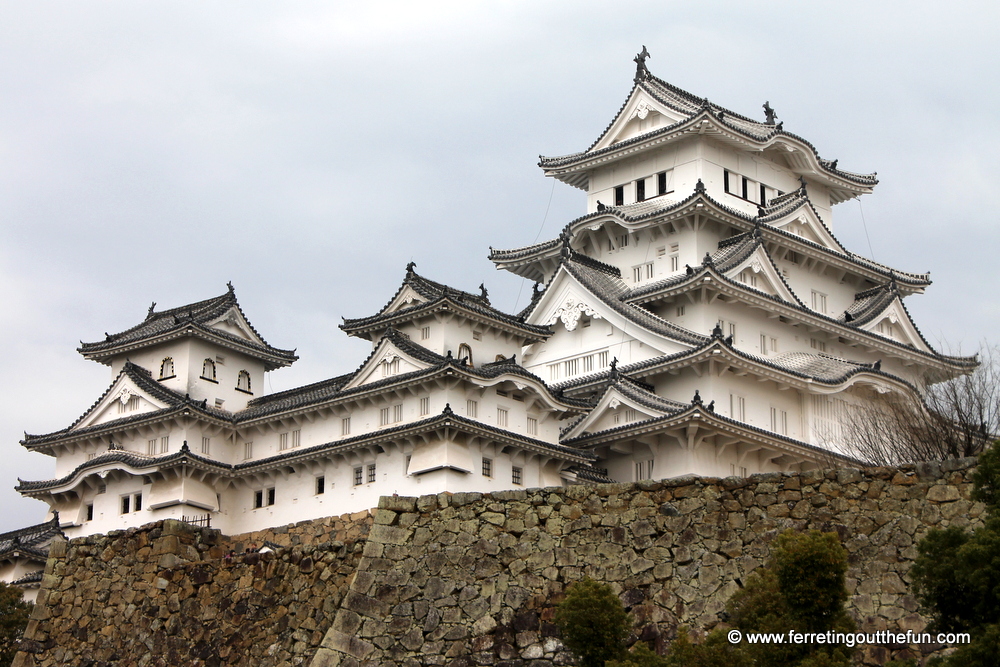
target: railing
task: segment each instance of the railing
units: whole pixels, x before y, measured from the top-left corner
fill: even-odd
[[[203,515],[188,516],[184,515],[183,514],[180,520],[193,526],[206,527],[211,527],[211,514],[207,514]]]

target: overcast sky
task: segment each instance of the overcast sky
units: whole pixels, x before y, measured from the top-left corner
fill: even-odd
[[[231,279],[248,318],[273,346],[299,349],[295,366],[271,374],[266,390],[281,390],[353,370],[369,349],[336,328],[342,318],[374,314],[396,290],[411,259],[421,274],[469,290],[485,281],[495,305],[508,311],[524,306],[531,287],[487,262],[488,247],[511,248],[554,237],[566,222],[584,213],[584,193],[541,176],[536,157],[584,150],[608,124],[631,89],[635,54],[646,44],[652,74],[734,111],[763,120],[762,103],[768,100],[787,130],[805,138],[846,170],[879,173],[875,194],[834,207],[834,232],[848,248],[905,271],[930,271],[935,284],[906,303],[925,337],[971,354],[983,339],[998,341],[997,269],[1000,132],[998,4],[994,2],[582,2],[43,2],[0,2],[0,448],[0,532],[43,520],[46,507],[11,491],[17,480],[52,478],[54,459],[22,449],[23,431],[45,433],[67,427],[96,400],[112,380],[109,369],[78,356],[79,340],[95,341],[142,321],[152,300],[163,309],[222,294]]]

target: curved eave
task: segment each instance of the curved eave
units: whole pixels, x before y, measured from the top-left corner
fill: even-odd
[[[187,403],[79,429],[65,430],[43,435],[28,435],[19,443],[27,449],[55,456],[52,447],[59,446],[125,431],[147,427],[179,417],[192,417],[218,425],[232,426],[234,422],[219,417],[201,409],[198,405]]]
[[[292,351],[263,346],[231,336],[194,322],[184,322],[174,328],[143,339],[96,349],[88,348],[89,343],[77,349],[85,358],[107,365],[111,365],[111,359],[134,350],[141,349],[189,336],[193,336],[261,360],[268,371],[291,365],[299,357]]]
[[[759,308],[769,313],[778,312],[794,324],[812,326],[848,340],[844,344],[859,344],[913,363],[920,363],[952,375],[973,369],[979,364],[974,357],[951,357],[917,349],[876,333],[811,310],[802,305],[797,305],[729,279],[716,272],[713,267],[702,267],[684,281],[665,286],[662,290],[652,290],[625,300],[633,303],[642,304],[671,299],[691,291],[705,289],[709,284],[721,293],[734,298],[744,305]]]
[[[575,437],[562,442],[567,446],[592,448],[621,440],[626,437],[633,437],[650,434],[667,429],[681,427],[695,421],[719,432],[731,435],[742,441],[755,441],[782,453],[815,461],[822,461],[831,458],[857,467],[861,462],[848,456],[735,420],[709,411],[703,405],[694,405],[685,411],[675,414],[625,425],[607,430]]]
[[[452,377],[485,387],[493,386],[507,381],[533,387],[538,395],[543,397],[551,410],[575,414],[589,409],[589,403],[580,399],[560,400],[540,378],[519,366],[521,372],[511,371],[501,372],[492,377],[482,374],[473,367],[461,366],[456,359],[427,368],[399,375],[372,383],[358,385],[347,390],[263,414],[244,417],[236,412],[236,426],[244,428],[321,410],[334,408],[342,404],[366,400],[372,396],[392,392],[418,384],[432,383],[444,377]]]
[[[108,469],[108,465],[117,464],[114,468],[136,476],[145,475],[151,471],[182,466],[188,466],[232,478],[276,469],[296,463],[327,457],[360,448],[378,446],[382,443],[409,438],[440,429],[456,429],[471,435],[500,441],[507,445],[576,463],[589,463],[596,458],[590,453],[532,438],[465,418],[448,411],[430,418],[339,440],[234,465],[213,460],[185,450],[162,457],[147,457],[132,452],[114,451],[83,463],[63,478],[38,482],[20,481],[15,489],[23,495],[33,497],[70,491],[87,476]]]
[[[388,314],[350,320],[345,320],[340,327],[345,333],[367,340],[373,340],[373,334],[382,332],[388,327],[393,327],[402,322],[409,322],[417,318],[431,315],[443,311],[453,312],[473,321],[495,328],[501,329],[524,340],[525,344],[542,341],[551,336],[551,332],[542,327],[516,323],[514,317],[506,314],[502,317],[496,317],[474,308],[470,308],[445,296]]]
[[[807,140],[774,127],[767,137],[759,137],[720,119],[707,107],[688,119],[648,132],[601,149],[560,157],[540,157],[539,165],[545,174],[584,190],[589,190],[590,171],[606,163],[619,160],[627,156],[692,135],[703,136],[750,151],[761,152],[772,148],[785,151],[786,159],[797,154],[804,158],[791,167],[795,173],[808,174],[822,181],[830,189],[833,204],[864,194],[870,194],[878,182],[875,174],[857,174],[831,168],[831,162],[821,158],[816,150]]]

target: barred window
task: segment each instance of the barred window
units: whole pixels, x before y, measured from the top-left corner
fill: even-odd
[[[512,484],[518,485],[522,484],[522,467],[512,467]]]

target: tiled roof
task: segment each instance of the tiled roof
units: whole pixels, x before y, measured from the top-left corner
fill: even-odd
[[[443,284],[432,281],[415,273],[411,264],[400,287],[386,305],[375,315],[363,318],[345,319],[340,328],[346,332],[354,334],[362,332],[369,333],[434,310],[451,307],[465,310],[482,317],[520,330],[533,339],[544,340],[552,333],[548,328],[526,324],[520,317],[500,311],[492,307],[486,294],[476,295],[449,287]],[[407,285],[428,301],[419,302],[391,312],[385,312]]]
[[[59,526],[58,514],[55,514],[52,519],[43,523],[0,534],[0,560],[16,552],[44,560],[47,559],[48,545],[56,536],[65,537]]]
[[[442,413],[419,421],[406,423],[310,447],[304,447],[285,451],[273,456],[242,462],[238,464],[228,464],[196,454],[185,445],[177,452],[160,456],[149,456],[123,450],[112,450],[81,464],[68,474],[58,479],[38,481],[26,481],[18,479],[17,491],[22,493],[39,492],[65,485],[88,469],[99,467],[110,462],[118,462],[139,469],[148,469],[196,463],[225,475],[237,476],[249,470],[268,467],[290,461],[307,459],[328,454],[334,451],[344,451],[366,443],[410,434],[442,425],[446,423],[481,432],[492,434],[540,451],[560,454],[579,461],[593,460],[593,455],[571,448],[530,437],[455,414],[449,406]]]
[[[165,387],[151,378],[150,371],[127,361],[117,377],[94,404],[69,427],[52,433],[40,435],[25,434],[21,444],[27,447],[33,447],[56,441],[69,436],[74,437],[109,430],[115,430],[145,421],[162,419],[181,410],[186,409],[199,412],[216,420],[231,421],[232,413],[209,406],[206,400],[197,401]],[[123,375],[129,377],[138,388],[159,400],[166,403],[167,407],[157,410],[138,413],[122,418],[81,428],[75,428],[88,414],[108,396]]]
[[[539,166],[546,168],[556,168],[569,166],[581,161],[606,154],[663,135],[669,134],[702,118],[710,117],[723,126],[757,144],[767,143],[778,137],[785,137],[799,141],[811,150],[821,169],[833,175],[863,187],[873,187],[879,182],[874,174],[859,174],[838,169],[835,161],[824,160],[812,144],[800,136],[784,131],[781,123],[773,124],[763,123],[736,113],[691,94],[652,75],[636,83],[614,118],[594,142],[585,151],[557,157],[540,157]],[[597,144],[618,120],[631,98],[635,88],[640,88],[660,103],[681,114],[684,118],[674,123],[613,144],[602,149],[594,150]]]
[[[671,339],[695,345],[703,343],[708,338],[671,323],[638,306],[628,303],[624,300],[629,295],[631,290],[620,278],[591,266],[591,262],[581,262],[577,253],[573,253],[568,260],[564,258],[563,265],[568,272],[604,303],[634,323],[648,330]]]
[[[601,393],[600,397],[593,401],[596,407],[610,391],[616,390],[622,395],[652,410],[668,413],[675,413],[686,409],[689,405],[657,395],[653,387],[642,381],[634,379],[616,370],[608,372],[609,378],[606,388]],[[584,414],[560,429],[562,435],[568,434],[590,415]]]
[[[249,322],[239,305],[232,285],[224,295],[176,308],[160,311],[154,310],[155,302],[150,308],[144,321],[135,326],[116,334],[108,334],[103,341],[81,344],[77,351],[88,357],[104,358],[118,348],[139,344],[145,341],[170,335],[188,328],[195,328],[247,348],[252,352],[262,353],[279,361],[278,365],[288,365],[298,358],[293,351],[271,347]],[[264,344],[258,343],[206,325],[223,315],[233,306],[237,309],[252,331]]]
[[[44,569],[42,569],[25,575],[11,582],[10,585],[17,586],[24,586],[41,582],[44,574]]]
[[[565,469],[563,473],[571,475],[578,481],[582,482],[598,484],[609,483],[615,483],[616,481],[608,476],[607,470],[592,466],[582,465],[574,465]]]

